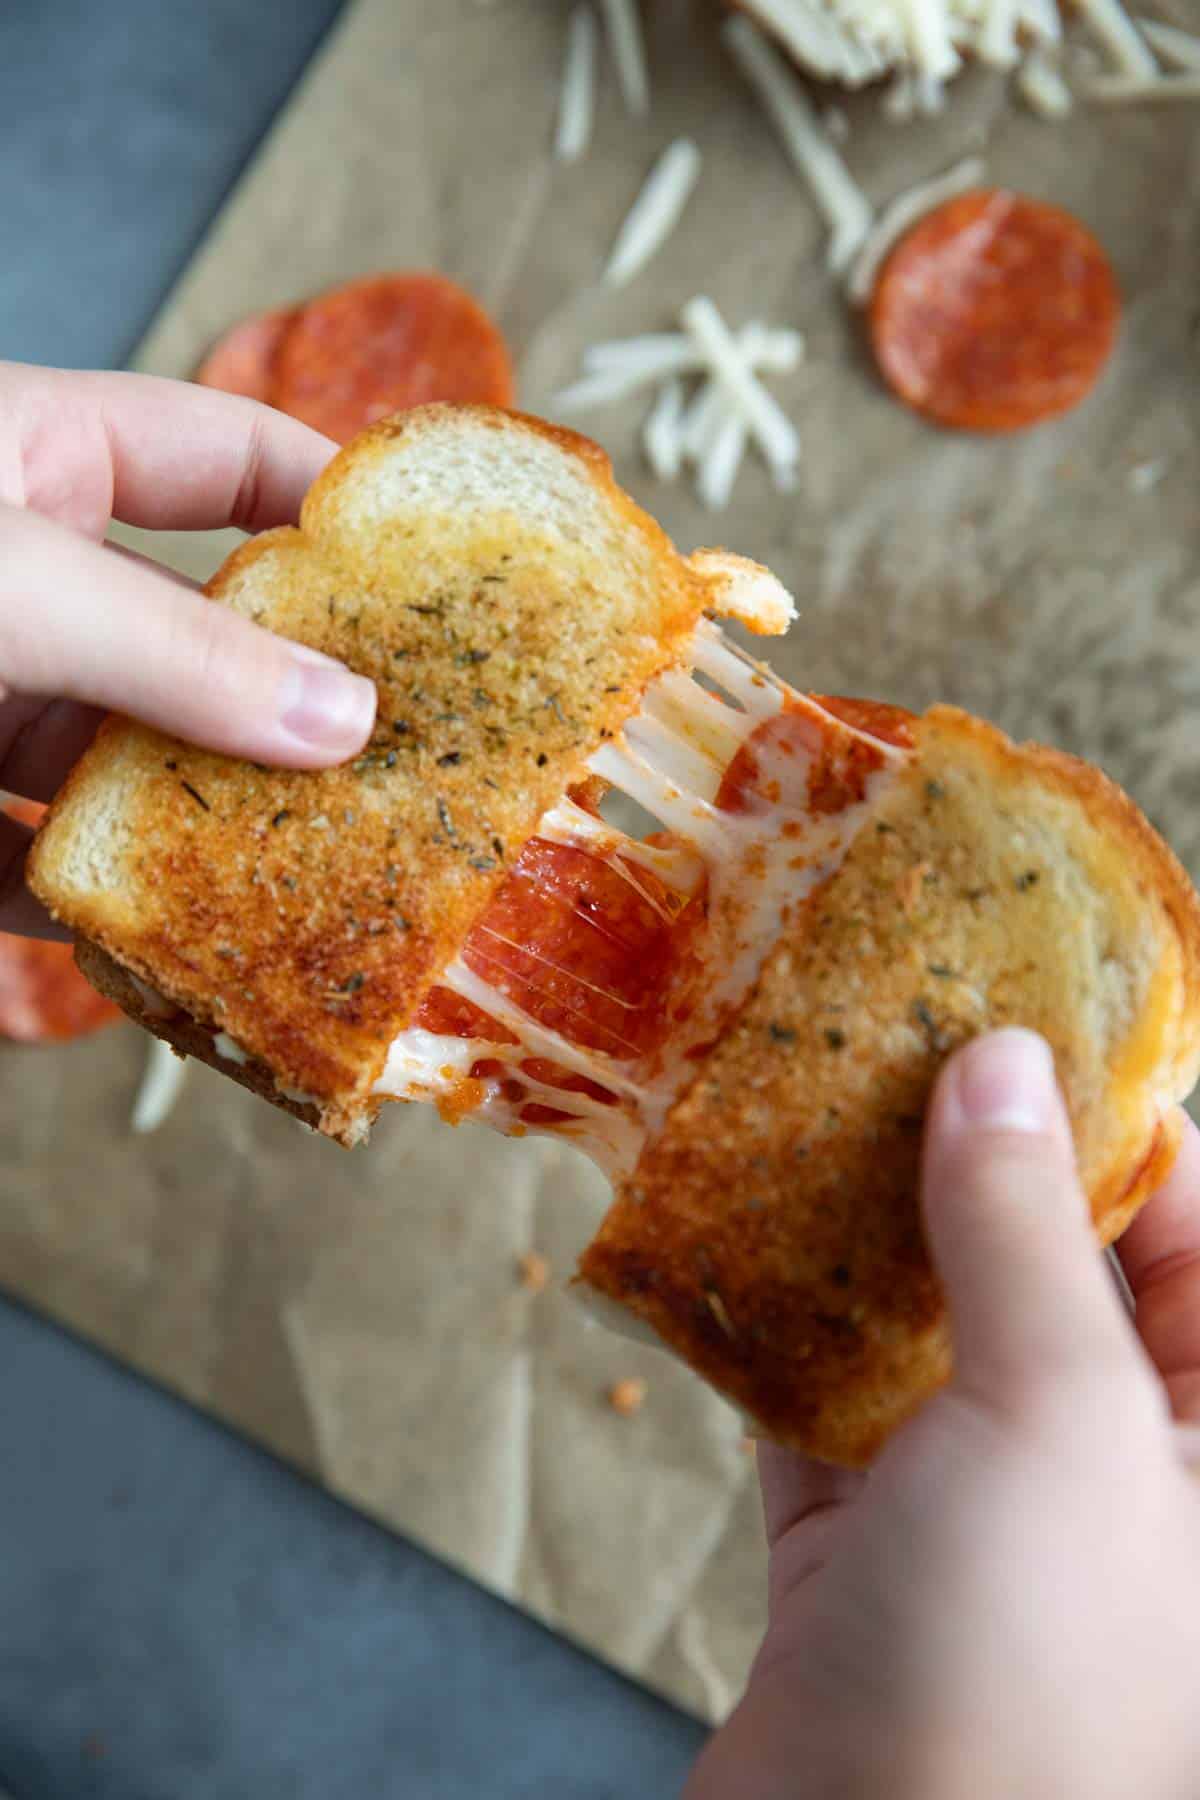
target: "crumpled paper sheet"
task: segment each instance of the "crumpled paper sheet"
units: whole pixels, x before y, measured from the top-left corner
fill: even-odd
[[[237,317],[377,267],[433,265],[464,281],[498,315],[518,355],[522,404],[546,411],[590,342],[669,325],[684,299],[707,290],[733,323],[757,316],[806,330],[810,356],[798,374],[774,384],[807,444],[800,492],[781,497],[749,460],[727,516],[709,519],[687,491],[654,483],[636,451],[641,401],[575,421],[611,449],[619,476],[686,547],[718,539],[771,564],[796,592],[803,618],[772,660],[799,684],[921,704],[946,698],[1098,760],[1130,788],[1196,871],[1200,863],[1196,338],[1200,291],[1200,139],[1190,107],[1090,110],[1054,127],[1014,108],[1000,79],[980,74],[956,83],[947,117],[900,127],[885,122],[872,95],[850,102],[849,160],[877,202],[979,149],[992,179],[1054,199],[1087,219],[1113,255],[1127,304],[1120,351],[1098,394],[1070,418],[1006,441],[937,433],[885,396],[823,264],[824,232],[771,135],[722,58],[707,6],[652,6],[653,112],[647,123],[626,120],[606,71],[591,155],[569,170],[549,160],[565,10],[542,0],[359,0],[316,62],[177,289],[139,356],[140,367],[177,376]],[[2,1280],[702,1716],[721,1717],[737,1694],[762,1626],[764,1561],[752,1467],[735,1413],[669,1361],[584,1322],[561,1286],[605,1189],[594,1171],[552,1143],[506,1144],[469,1125],[453,1132],[419,1109],[391,1108],[368,1152],[342,1154],[204,1069],[195,1069],[175,1118],[151,1141],[131,1141],[126,1123],[142,1047],[127,1030],[56,1053],[2,1052],[0,1136],[9,1147],[0,1220]],[[645,275],[615,294],[597,280],[614,233],[656,152],[684,131],[704,150],[703,178],[676,235]],[[229,541],[211,535],[150,546],[192,574],[208,574]],[[610,1383],[635,1373],[648,1382],[644,1409],[624,1420],[604,1400]],[[515,1259],[533,1246],[550,1258],[554,1280],[541,1296],[521,1289]]]

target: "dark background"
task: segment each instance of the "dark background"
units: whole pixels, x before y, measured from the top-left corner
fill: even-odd
[[[251,1447],[33,1316],[0,1300],[0,1787],[14,1800],[182,1800],[467,1799],[632,1800],[675,1792],[703,1736],[700,1728],[395,1537],[377,1529]],[[337,0],[42,0],[7,0],[0,20],[0,357],[67,366],[119,366],[129,355],[240,171],[340,9]]]

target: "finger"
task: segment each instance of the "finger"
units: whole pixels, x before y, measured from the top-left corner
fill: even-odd
[[[1200,1131],[1189,1119],[1185,1124],[1178,1156],[1166,1183],[1141,1210],[1120,1241],[1116,1250],[1134,1297],[1136,1326],[1147,1351],[1165,1381],[1177,1419],[1200,1422]]]
[[[60,696],[119,711],[208,748],[285,766],[318,767],[344,760],[359,751],[373,726],[375,695],[374,684],[304,646],[292,643],[126,559],[111,557],[73,532],[22,510],[0,507],[0,554],[3,558],[5,598],[0,611],[0,684],[22,695]]]
[[[1006,1409],[1071,1378],[1103,1370],[1106,1378],[1145,1373],[1133,1352],[1135,1343],[1092,1236],[1088,1212],[1076,1173],[1070,1129],[1047,1044],[1030,1032],[1009,1029],[976,1040],[957,1055],[944,1070],[929,1113],[923,1173],[923,1203],[931,1250],[946,1290],[951,1316],[958,1387],[987,1403]]]
[[[104,715],[101,709],[71,701],[14,695],[0,704],[0,789],[28,799],[48,802],[91,741]]]
[[[822,1464],[776,1444],[764,1441],[757,1446],[757,1460],[768,1544],[774,1546],[782,1536],[796,1525],[813,1519],[857,1496],[867,1479],[863,1474]]]
[[[24,860],[34,835],[32,830],[0,813],[0,931],[20,936],[70,941],[73,933],[55,922],[24,884]]]
[[[0,363],[0,415],[13,439],[0,456],[0,500],[32,509],[97,539],[103,535],[111,517],[152,529],[197,529],[233,525],[251,532],[295,520],[304,494],[337,447],[308,427],[262,404],[188,383],[120,373],[52,371]]]

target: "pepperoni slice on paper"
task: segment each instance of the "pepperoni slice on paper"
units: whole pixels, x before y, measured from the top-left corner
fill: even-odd
[[[296,316],[297,308],[282,308],[249,316],[226,331],[213,347],[196,372],[194,379],[200,384],[268,403],[272,401],[276,359],[285,334]]]
[[[71,947],[66,943],[32,940],[0,932],[0,1037],[25,1043],[62,1040],[84,1035],[122,1017],[121,1010],[91,987],[74,963]],[[31,802],[10,801],[1,809],[23,824],[36,825],[45,809]]]
[[[371,276],[333,290],[302,307],[279,345],[272,398],[273,404],[341,443],[389,413],[431,401],[471,402],[510,406],[514,396],[512,369],[506,345],[497,327],[471,296],[443,277],[425,272]]]
[[[953,198],[929,213],[900,240],[883,265],[871,303],[868,327],[883,379],[908,406],[944,425],[985,432],[1013,431],[1068,411],[1089,393],[1107,362],[1115,339],[1121,304],[1112,270],[1101,246],[1080,222],[1059,208],[1008,191],[981,189]]]

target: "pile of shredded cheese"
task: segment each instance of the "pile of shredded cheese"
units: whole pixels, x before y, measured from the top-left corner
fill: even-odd
[[[893,117],[942,110],[945,85],[971,60],[1016,73],[1016,88],[1030,108],[1052,119],[1070,110],[1073,96],[1062,65],[1064,14],[1074,14],[1106,60],[1109,72],[1080,90],[1094,99],[1185,97],[1197,86],[1185,76],[1162,75],[1155,52],[1174,68],[1195,72],[1200,66],[1200,40],[1174,26],[1132,18],[1120,0],[1075,0],[1069,12],[1054,0],[741,0],[742,7],[797,65],[816,77],[855,89],[890,75],[893,84],[886,103]]]
[[[879,268],[894,243],[930,209],[985,179],[983,159],[974,156],[892,198],[877,215],[839,148],[849,135],[845,114],[832,105],[818,113],[798,71],[853,89],[888,78],[882,102],[887,115],[900,120],[943,110],[946,85],[970,59],[1013,73],[1016,90],[1031,109],[1049,120],[1071,112],[1076,92],[1106,102],[1200,97],[1200,37],[1169,23],[1130,16],[1121,0],[1074,0],[1073,10],[1093,47],[1092,68],[1068,78],[1060,0],[744,0],[722,27],[725,45],[829,229],[827,261],[855,306],[868,302]],[[699,498],[713,511],[727,505],[748,444],[756,445],[781,490],[794,486],[799,458],[798,433],[759,379],[763,373],[789,373],[804,354],[800,335],[754,323],[731,333],[711,301],[701,295],[682,308],[680,334],[658,333],[596,346],[584,356],[584,376],[557,398],[559,412],[581,412],[650,388],[655,396],[642,430],[643,449],[656,476],[668,481],[691,469]],[[576,160],[591,142],[600,20],[629,115],[648,114],[650,85],[638,0],[578,0],[568,22],[555,152],[564,161]],[[658,158],[618,233],[603,275],[609,285],[623,285],[641,271],[671,236],[698,181],[702,157],[690,138],[673,142]]]
[[[693,470],[697,494],[709,510],[722,510],[728,502],[749,443],[758,449],[780,491],[790,491],[796,483],[801,444],[794,426],[759,377],[794,372],[804,355],[804,341],[798,331],[772,330],[756,320],[733,334],[709,297],[696,296],[682,308],[679,333],[657,333],[595,346],[585,353],[583,377],[556,397],[555,410],[570,415],[617,402],[649,390],[655,396],[642,430],[642,445],[653,472],[663,481],[677,478],[685,466]]]

